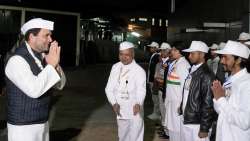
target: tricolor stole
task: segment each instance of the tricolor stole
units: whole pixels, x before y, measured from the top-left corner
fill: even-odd
[[[170,72],[167,77],[167,84],[177,85],[181,85],[180,77],[175,73],[176,71],[175,72],[176,68],[174,68],[173,71]]]

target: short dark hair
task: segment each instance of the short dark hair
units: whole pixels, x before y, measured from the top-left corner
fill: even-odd
[[[186,44],[182,41],[175,41],[174,43],[173,41],[172,47],[177,48],[175,49],[179,50],[180,54],[184,56],[188,55],[186,54],[188,53],[181,51],[185,49],[186,49]]]
[[[29,30],[25,33],[24,37],[26,42],[27,40],[28,42],[30,34],[33,34],[35,36],[40,32],[41,28],[34,28]]]

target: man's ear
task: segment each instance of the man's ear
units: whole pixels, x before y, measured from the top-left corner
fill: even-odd
[[[35,37],[34,34],[30,33],[29,36],[29,40],[32,41],[33,41]]]
[[[235,63],[238,64],[239,64],[243,61],[242,60],[239,56]]]
[[[200,54],[201,58],[205,58],[205,56],[206,54],[202,52],[200,52]]]

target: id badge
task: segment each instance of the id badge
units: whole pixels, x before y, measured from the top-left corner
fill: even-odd
[[[127,90],[123,90],[122,92],[121,90],[120,97],[121,99],[128,100],[129,98],[129,94]]]
[[[231,94],[231,87],[229,87],[225,89],[225,96],[227,100],[230,98]]]
[[[189,90],[190,89],[191,77],[189,75],[185,82],[184,87],[185,90]]]

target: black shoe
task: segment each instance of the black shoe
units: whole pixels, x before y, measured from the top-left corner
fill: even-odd
[[[169,139],[169,136],[165,134],[163,134],[158,136],[160,137],[158,138],[163,139]]]
[[[155,123],[155,126],[159,128],[162,126],[158,123]]]
[[[156,132],[160,135],[165,134],[165,131],[163,130],[159,130]]]
[[[165,133],[162,131],[157,131],[157,134],[161,135]]]

